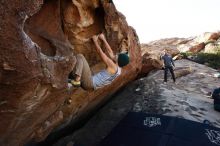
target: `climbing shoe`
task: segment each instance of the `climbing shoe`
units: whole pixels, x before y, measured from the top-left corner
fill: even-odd
[[[71,84],[75,87],[80,87],[81,86],[81,82],[79,81],[71,80]]]

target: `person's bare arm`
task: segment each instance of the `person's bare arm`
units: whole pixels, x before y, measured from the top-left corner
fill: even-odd
[[[105,37],[104,34],[101,33],[99,36],[99,38],[103,41],[107,51],[109,55],[112,60],[115,60],[115,56],[112,50]]]
[[[107,66],[109,69],[109,67],[113,69],[116,69],[117,67],[115,63],[103,52],[100,46],[100,44],[99,46],[97,39],[98,41],[98,37],[97,36],[93,36],[92,38],[94,43],[96,47],[96,50],[99,55],[103,61]]]

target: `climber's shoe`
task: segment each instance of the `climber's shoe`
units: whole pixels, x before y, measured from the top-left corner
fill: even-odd
[[[81,82],[79,81],[71,80],[71,84],[75,87],[80,87],[81,86]]]

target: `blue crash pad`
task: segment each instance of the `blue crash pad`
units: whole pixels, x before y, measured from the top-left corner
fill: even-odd
[[[112,130],[108,136],[103,139],[99,146],[220,146],[220,129],[209,125],[180,118],[160,115],[142,113],[130,112],[124,119],[120,121],[118,125]]]

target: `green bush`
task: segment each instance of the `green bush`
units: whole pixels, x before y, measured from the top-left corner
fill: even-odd
[[[195,55],[191,52],[181,52],[180,54],[184,57],[182,58],[186,58],[185,59],[189,57],[187,56],[190,56]]]
[[[198,63],[200,63],[205,64],[203,63],[208,63],[208,67],[209,66],[216,69],[220,68],[220,52],[216,53],[218,54],[206,53],[198,53],[197,56]]]
[[[188,58],[188,56],[194,56],[195,58],[195,60],[194,61],[201,64],[207,63],[209,67],[211,67],[215,69],[219,69],[220,67],[220,52],[219,50],[216,54],[210,53],[200,53],[202,52],[195,54],[197,53],[186,52],[182,52],[181,55],[183,55],[184,58]]]

